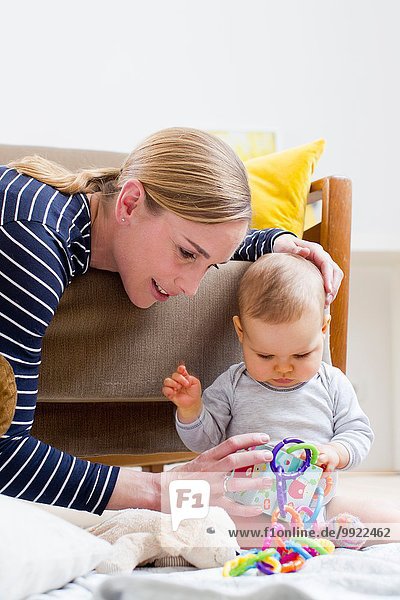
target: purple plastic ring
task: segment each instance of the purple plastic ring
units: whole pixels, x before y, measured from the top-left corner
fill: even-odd
[[[301,443],[304,441],[297,438],[285,438],[275,446],[272,451],[273,457],[270,463],[271,470],[275,473],[279,475],[283,479],[292,479],[296,477],[302,473],[310,466],[311,462],[311,452],[309,449],[305,449],[306,458],[303,463],[303,464],[297,471],[290,473],[285,473],[282,467],[276,464],[276,460],[278,453],[285,445],[290,444],[297,443]]]
[[[263,573],[267,575],[271,575],[275,573],[274,572],[273,568],[266,565],[265,563],[261,562],[257,562],[256,565],[257,569],[261,571]]]

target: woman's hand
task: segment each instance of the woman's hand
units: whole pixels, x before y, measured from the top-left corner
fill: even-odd
[[[343,272],[337,264],[332,259],[328,253],[319,244],[300,239],[290,234],[283,234],[276,238],[273,248],[273,251],[277,253],[282,252],[297,254],[313,262],[319,269],[322,273],[326,295],[326,307],[336,298],[343,276]]]
[[[269,435],[258,433],[250,433],[231,437],[212,449],[204,452],[191,461],[168,472],[163,482],[163,488],[166,482],[170,483],[172,477],[183,481],[197,479],[209,481],[210,487],[210,504],[222,506],[231,516],[253,517],[262,514],[262,506],[249,506],[238,504],[225,496],[226,491],[231,492],[266,489],[272,486],[272,479],[268,477],[255,478],[246,476],[230,479],[229,475],[232,470],[272,461],[272,453],[268,450],[261,450],[247,449],[267,443],[269,439]],[[166,490],[162,489],[162,496],[164,500],[168,495]],[[246,450],[246,452],[238,452],[238,450]]]
[[[207,480],[210,485],[210,505],[218,505],[224,508],[232,518],[239,517],[254,517],[260,515],[262,511],[261,507],[240,505],[226,497],[224,493],[246,490],[268,489],[272,484],[272,480],[267,477],[254,478],[248,477],[243,472],[243,478],[229,479],[231,471],[239,468],[272,461],[272,453],[268,450],[251,450],[244,452],[237,451],[264,444],[269,441],[269,436],[261,433],[252,433],[231,437],[217,446],[201,454],[191,461],[183,465],[179,465],[172,470],[161,473],[151,473],[136,471],[128,467],[121,467],[113,493],[106,508],[113,510],[119,510],[129,508],[146,508],[169,513],[169,484],[175,480],[180,480],[185,487],[189,488],[191,480]]]
[[[185,366],[181,364],[172,375],[164,380],[162,390],[163,395],[177,406],[177,415],[180,422],[185,423],[190,423],[195,421],[199,416],[202,410],[201,387],[200,381],[196,378],[188,373]]]

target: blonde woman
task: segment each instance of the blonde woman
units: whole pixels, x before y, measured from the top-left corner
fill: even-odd
[[[251,213],[249,188],[243,164],[226,144],[212,135],[192,129],[174,128],[158,132],[142,142],[128,157],[120,169],[97,169],[71,173],[62,167],[36,156],[28,157],[0,168],[0,358],[9,362],[14,373],[18,395],[15,414],[9,427],[0,438],[0,493],[33,501],[64,506],[101,514],[104,509],[129,507],[160,508],[160,476],[92,463],[68,455],[30,436],[36,403],[42,339],[67,285],[90,267],[118,272],[128,296],[135,305],[145,308],[179,294],[194,296],[206,270],[231,259],[254,260],[262,253],[283,251],[301,254],[316,264],[324,275],[328,304],[337,292],[343,274],[320,246],[300,240],[281,230],[248,231]],[[261,433],[235,437],[197,458],[190,466],[191,471],[220,471],[222,483],[225,472],[240,466],[241,456],[234,451],[261,442]],[[259,451],[245,457],[259,463],[270,458]]]

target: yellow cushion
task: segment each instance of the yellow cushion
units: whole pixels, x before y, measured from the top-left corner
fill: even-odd
[[[261,229],[269,227],[276,227],[290,231],[301,237],[304,230],[304,220],[308,194],[311,182],[311,177],[317,162],[325,148],[325,141],[322,139],[280,152],[257,157],[246,161],[245,165],[248,173],[251,191],[253,215],[252,226]]]
[[[268,131],[260,131],[253,130],[249,131],[213,131],[211,132],[221,138],[233,148],[243,162],[249,159],[259,156],[275,152],[275,133]]]

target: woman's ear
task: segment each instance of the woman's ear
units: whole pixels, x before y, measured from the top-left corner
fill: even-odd
[[[233,317],[233,323],[239,340],[242,345],[243,342],[243,329],[241,324],[240,317],[236,315],[236,316]]]
[[[331,315],[326,313],[324,313],[324,316],[322,329],[322,333],[325,334],[328,328],[329,324],[331,320]]]
[[[123,186],[116,201],[115,212],[116,218],[119,223],[129,222],[130,218],[137,207],[144,202],[146,195],[143,185],[139,180],[133,179],[129,179]]]

